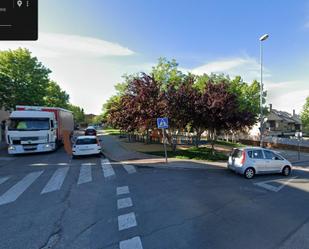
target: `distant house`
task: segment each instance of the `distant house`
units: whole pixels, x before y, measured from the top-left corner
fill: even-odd
[[[272,106],[270,103],[269,108],[269,112],[266,117],[265,119],[264,126],[264,135],[268,136],[285,137],[295,136],[295,132],[300,131],[302,130],[302,126],[300,116],[296,114],[294,109],[292,114],[289,113],[284,111],[280,111],[272,108]],[[252,138],[258,140],[260,135],[260,126],[259,122],[253,126],[248,132],[247,135],[248,135]]]
[[[297,132],[302,130],[302,126],[300,116],[295,113],[295,110],[293,110],[293,114],[287,113],[289,112],[280,111],[273,109],[271,104],[270,103],[269,113],[267,116],[264,128],[265,135],[274,136],[294,136],[296,131]]]

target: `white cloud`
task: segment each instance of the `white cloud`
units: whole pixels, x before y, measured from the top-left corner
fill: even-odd
[[[266,81],[264,84],[265,89],[269,91],[275,91],[279,89],[285,89],[289,87],[297,85],[300,82],[295,81],[291,81],[279,82]]]
[[[15,49],[19,47],[26,47],[30,49],[35,55],[41,58],[61,58],[69,56],[70,57],[92,57],[115,56],[127,56],[135,53],[129,49],[118,44],[107,41],[100,39],[89,37],[74,35],[59,34],[47,33],[40,33],[38,41],[13,42],[15,41],[2,42],[0,46],[0,50],[11,49]]]
[[[309,96],[309,89],[302,89],[304,90],[290,91],[289,91],[276,97],[272,99],[271,103],[273,104],[273,108],[285,111],[292,113],[293,109],[295,109],[297,113],[300,113],[307,97]]]
[[[242,76],[245,80],[250,82],[254,80],[258,80],[260,76],[260,63],[255,59],[247,56],[245,57],[240,57],[217,60],[212,62],[210,62],[188,71],[198,75],[216,73],[223,73],[228,75],[232,78],[236,76]],[[266,78],[270,76],[268,70],[264,68],[264,77]]]
[[[129,67],[133,64],[130,55],[134,55],[133,51],[120,45],[103,40],[94,38],[72,35],[41,33],[38,41],[33,42],[0,42],[0,50],[15,49],[20,47],[29,49],[33,55],[37,57],[44,65],[52,70],[51,79],[56,80],[61,87],[70,94],[70,101],[74,104],[83,107],[87,113],[92,113],[99,114],[103,103],[114,93],[114,84],[122,80],[121,76],[125,73],[129,73],[134,72],[134,68]],[[125,63],[122,56],[129,56]]]

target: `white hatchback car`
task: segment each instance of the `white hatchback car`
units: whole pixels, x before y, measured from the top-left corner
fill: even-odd
[[[101,155],[102,151],[102,147],[99,141],[96,136],[79,136],[73,145],[72,150],[73,158],[77,156],[90,155]]]
[[[280,155],[276,152],[271,150],[257,147],[248,147],[244,148],[235,148],[230,155],[228,161],[227,167],[232,170],[238,173],[242,174],[249,179],[253,178],[255,174],[278,173],[282,173],[285,177],[291,174],[292,168],[292,164],[286,159]]]

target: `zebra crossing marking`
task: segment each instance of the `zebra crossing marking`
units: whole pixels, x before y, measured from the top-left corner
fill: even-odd
[[[56,170],[46,185],[41,192],[41,194],[43,194],[58,190],[60,189],[63,183],[69,169],[69,167],[63,167],[65,168],[60,168]]]
[[[120,241],[119,245],[120,249],[143,249],[142,243],[140,237],[138,236],[136,237],[134,237],[130,239],[122,241]]]
[[[136,213],[133,212],[129,213],[118,216],[118,227],[119,231],[127,229],[133,227],[137,226],[136,217],[135,219],[135,214]]]
[[[131,165],[125,165],[127,164],[123,165],[124,169],[126,170],[128,174],[132,174],[137,172],[135,167]]]
[[[117,195],[120,195],[129,194],[129,187],[127,186],[123,186],[121,187],[117,187],[117,190],[116,188]]]
[[[101,159],[101,164],[103,171],[104,177],[107,178],[111,177],[115,175],[115,172],[108,159]]]
[[[90,165],[86,163],[85,163],[81,165],[79,177],[78,182],[77,184],[79,185],[84,183],[91,182],[92,180],[91,165]]]
[[[131,207],[133,206],[132,200],[129,196],[128,198],[124,198],[117,200],[117,208],[120,209]]]
[[[45,171],[36,171],[38,172],[33,172],[26,175],[23,179],[18,182],[1,196],[0,197],[0,205],[6,204],[9,203],[16,201],[19,196],[27,190],[27,188]]]
[[[12,184],[10,188],[0,196],[0,205],[13,202],[17,200],[19,196],[23,194],[39,176],[43,174],[45,170],[42,170],[29,173],[20,180]],[[70,167],[69,165],[64,167],[56,169],[51,176],[43,186],[40,194],[44,194],[52,192],[58,190],[60,190],[66,178],[67,178]],[[79,185],[93,181],[92,173],[93,167],[97,165],[94,163],[82,163],[80,166],[78,178],[76,184]],[[105,179],[116,175],[111,162],[107,159],[101,159],[101,166]],[[128,207],[133,206],[131,198],[124,198],[119,200],[117,204],[119,209]],[[124,195],[130,193],[128,186],[117,187],[117,195]],[[131,165],[122,165],[128,174],[132,174],[137,172],[135,167]],[[12,178],[12,176],[0,176],[0,185]],[[65,165],[65,163],[61,163],[61,165]]]

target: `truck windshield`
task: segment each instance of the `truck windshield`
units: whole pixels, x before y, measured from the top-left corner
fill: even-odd
[[[15,119],[11,119],[9,125],[8,129],[11,130],[21,130],[25,131],[42,130],[49,130],[50,128],[49,119],[47,118],[13,118]]]

